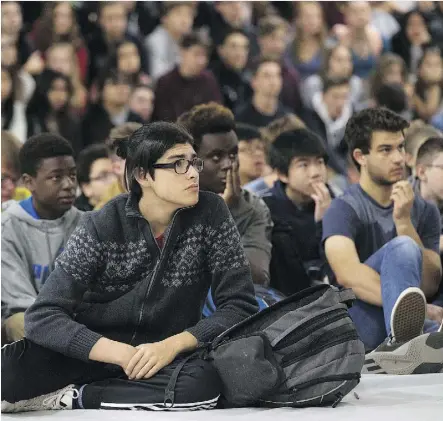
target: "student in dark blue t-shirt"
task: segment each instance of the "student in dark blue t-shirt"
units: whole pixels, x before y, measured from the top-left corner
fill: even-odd
[[[393,112],[382,108],[365,110],[354,115],[348,123],[345,136],[351,155],[361,174],[360,183],[350,187],[344,195],[334,200],[323,219],[323,240],[327,259],[340,285],[352,288],[358,299],[350,311],[360,336],[367,349],[373,349],[383,343],[386,336],[390,336],[387,344],[397,344],[410,341],[422,333],[426,310],[426,302],[420,288],[429,299],[437,292],[441,276],[441,265],[439,255],[440,219],[437,207],[414,195],[413,189],[405,178],[405,156],[403,131],[408,127],[408,122]],[[439,327],[436,322],[428,322],[425,330],[436,331]]]

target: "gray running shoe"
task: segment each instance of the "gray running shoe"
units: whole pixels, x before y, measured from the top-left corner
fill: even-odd
[[[366,355],[365,362],[362,373],[367,374],[414,374],[437,373],[443,372],[443,332],[434,332],[421,335],[405,343],[400,343],[393,341],[389,338],[382,344],[373,351]]]

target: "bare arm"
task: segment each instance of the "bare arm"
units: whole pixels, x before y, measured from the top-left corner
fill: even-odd
[[[427,120],[431,118],[437,111],[440,105],[441,101],[441,92],[439,86],[433,86],[426,94],[426,99],[422,100],[418,95],[414,94],[414,104],[417,112],[423,120]]]
[[[349,238],[344,236],[336,235],[326,239],[325,244],[325,250],[327,259],[336,277],[339,284],[347,288],[352,288],[356,296],[363,301],[381,307],[382,302],[380,276],[377,272],[368,266],[360,262],[354,242]]]
[[[421,288],[427,297],[431,297],[435,295],[438,289],[441,278],[441,265],[440,256],[435,251],[425,248],[420,238],[411,221],[403,225],[397,224],[397,235],[405,235],[413,239],[419,246],[422,250],[423,254],[423,260],[422,277]]]

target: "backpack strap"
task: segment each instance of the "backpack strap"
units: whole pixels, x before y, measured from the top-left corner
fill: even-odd
[[[339,297],[339,301],[342,303],[346,304],[349,308],[351,307],[356,298],[356,297],[352,289],[348,288],[344,289],[341,289],[337,291]]]
[[[175,386],[179,375],[185,364],[190,360],[194,358],[204,358],[205,350],[208,344],[204,344],[199,346],[195,351],[181,360],[172,373],[165,391],[164,400],[164,406],[167,408],[173,408],[175,401]]]

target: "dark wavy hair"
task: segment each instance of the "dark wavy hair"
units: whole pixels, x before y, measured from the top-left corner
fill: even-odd
[[[141,174],[149,174],[154,179],[154,172],[153,165],[170,149],[178,144],[188,144],[193,145],[193,139],[190,133],[184,128],[177,124],[166,122],[154,122],[156,123],[145,124],[134,132],[129,139],[123,138],[115,140],[116,153],[119,157],[126,160],[125,169],[125,186],[127,190],[139,197],[142,195],[141,187],[135,178]]]

